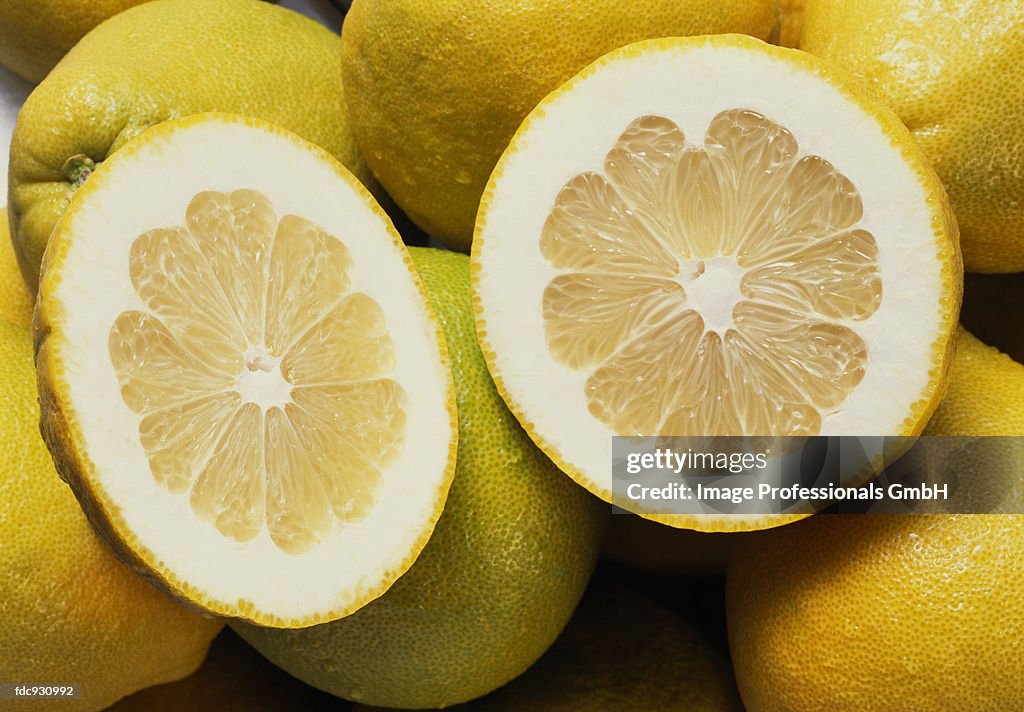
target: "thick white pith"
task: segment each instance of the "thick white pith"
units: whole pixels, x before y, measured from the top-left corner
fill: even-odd
[[[869,347],[869,362],[863,379],[839,407],[822,413],[822,434],[876,435],[900,432],[914,404],[927,397],[935,344],[944,332],[940,249],[934,234],[932,207],[917,175],[876,121],[854,102],[805,67],[744,48],[728,48],[708,45],[621,55],[615,62],[606,62],[548,101],[530,118],[495,171],[474,244],[480,319],[492,365],[519,414],[531,423],[535,432],[570,466],[603,490],[611,490],[611,428],[593,416],[583,395],[592,370],[568,368],[552,357],[541,316],[545,287],[565,271],[554,267],[538,247],[538,239],[562,188],[577,175],[602,171],[605,156],[627,126],[642,116],[661,116],[676,122],[690,142],[701,143],[713,118],[725,110],[744,109],[757,112],[790,130],[804,153],[827,159],[858,188],[865,212],[858,225],[877,239],[883,290],[879,308],[865,320],[832,320],[855,331]],[[728,316],[729,272],[716,263],[710,289],[690,279],[694,297],[717,300],[710,310],[714,322],[724,325]],[[678,282],[687,288],[686,274]]]
[[[228,610],[242,600],[253,604],[247,615],[294,621],[345,610],[391,583],[432,528],[447,481],[452,430],[449,410],[450,382],[438,332],[400,246],[396,245],[383,220],[322,156],[296,145],[291,138],[237,121],[212,120],[160,135],[117,161],[116,169],[97,174],[101,181],[62,228],[67,252],[47,299],[56,321],[49,345],[68,384],[67,407],[81,431],[81,447],[95,467],[95,487],[103,491],[101,499],[124,521],[126,533],[155,558],[154,567]],[[352,290],[373,298],[384,313],[396,361],[390,375],[406,391],[406,440],[397,458],[383,472],[374,507],[364,520],[340,523],[314,547],[300,554],[285,552],[271,540],[265,528],[249,541],[236,541],[195,516],[187,496],[170,492],[155,481],[139,439],[139,416],[125,405],[108,351],[109,328],[123,311],[147,309],[129,279],[128,262],[132,241],[150,229],[180,225],[188,203],[201,191],[231,191],[243,188],[267,195],[279,216],[294,214],[316,223],[344,243],[355,265]],[[273,357],[257,348],[248,353],[236,388],[244,398],[267,410],[291,399]]]

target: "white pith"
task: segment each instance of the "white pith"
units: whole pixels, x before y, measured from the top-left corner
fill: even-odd
[[[629,124],[642,115],[664,116],[679,125],[690,144],[701,144],[712,119],[721,112],[739,108],[757,112],[789,129],[799,143],[801,155],[815,154],[829,161],[858,188],[865,212],[858,225],[877,239],[883,291],[878,311],[862,321],[832,319],[854,330],[869,346],[869,363],[862,381],[838,408],[823,413],[822,434],[877,435],[899,433],[914,403],[927,396],[934,344],[943,331],[941,259],[934,232],[932,207],[916,173],[877,122],[853,101],[808,68],[743,47],[729,48],[709,45],[658,49],[608,61],[547,101],[533,115],[507,151],[489,185],[490,194],[473,245],[483,337],[495,371],[518,412],[565,463],[603,490],[612,489],[611,429],[590,414],[583,390],[592,369],[573,370],[555,361],[547,345],[541,313],[544,289],[561,273],[542,256],[537,240],[561,188],[576,175],[601,171],[606,154]],[[731,320],[732,278],[727,264],[713,264],[711,283],[688,279],[684,268],[677,279],[687,289],[687,306],[709,314],[705,330],[722,328]]]
[[[705,331],[715,331],[723,336],[733,325],[733,308],[743,297],[739,287],[744,271],[730,255],[715,258],[691,261],[683,264],[675,280],[685,289],[686,299],[686,308],[696,310],[703,318]]]
[[[285,136],[232,120],[210,120],[151,139],[109,170],[62,231],[69,237],[59,280],[46,281],[54,328],[48,344],[67,380],[67,407],[81,431],[81,446],[95,467],[96,483],[130,534],[154,557],[158,569],[199,590],[205,598],[229,606],[247,600],[261,616],[294,621],[343,610],[394,580],[413,549],[432,527],[443,488],[453,433],[448,409],[450,380],[441,356],[437,329],[406,263],[407,256],[388,233],[384,221],[326,160]],[[294,213],[319,225],[345,243],[355,265],[352,290],[373,297],[384,312],[397,363],[390,375],[408,394],[406,442],[396,462],[385,468],[373,511],[362,521],[340,524],[322,541],[304,554],[288,554],[272,542],[265,528],[253,539],[243,543],[224,536],[192,511],[187,495],[169,493],[154,480],[138,437],[139,419],[123,402],[106,343],[111,325],[122,311],[147,309],[132,286],[127,266],[132,241],[150,229],[181,224],[190,201],[199,191],[229,191],[249,188],[268,195],[279,217]],[[266,409],[289,401],[289,389],[275,360],[256,347],[249,350],[237,387],[242,396]]]
[[[265,347],[251,347],[245,355],[246,368],[240,373],[236,387],[244,402],[251,402],[260,406],[264,411],[275,406],[282,407],[292,402],[291,395],[291,385],[283,378],[280,368],[280,358],[275,358],[268,354]]]

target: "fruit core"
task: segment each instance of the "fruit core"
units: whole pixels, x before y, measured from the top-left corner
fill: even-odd
[[[869,363],[868,348],[855,326],[873,315],[882,301],[882,286],[877,245],[872,233],[858,226],[864,211],[857,187],[824,158],[802,153],[790,130],[751,110],[733,108],[714,117],[701,144],[688,142],[679,126],[664,116],[646,115],[633,120],[606,156],[602,170],[579,174],[567,182],[556,198],[540,235],[541,254],[560,272],[546,287],[543,298],[544,329],[549,351],[556,362],[588,374],[584,387],[590,413],[620,435],[813,435],[821,431],[823,416],[839,407],[862,380]]]
[[[291,397],[292,385],[281,375],[280,360],[269,355],[264,348],[250,347],[244,358],[245,367],[239,374],[236,386],[243,402],[253,402],[265,410],[275,406],[281,408],[292,402]]]
[[[680,263],[680,271],[676,278],[687,297],[690,307],[700,313],[704,321],[705,330],[716,332],[723,336],[733,325],[733,309],[743,298],[741,290],[741,282],[744,272],[730,255]]]
[[[233,541],[250,541],[264,531],[281,550],[295,555],[311,549],[338,525],[362,519],[372,510],[382,471],[401,454],[405,438],[406,394],[399,384],[386,376],[395,368],[395,350],[377,301],[353,288],[354,265],[347,247],[336,237],[298,215],[277,216],[267,196],[253,190],[239,190],[231,193],[203,192],[191,199],[182,226],[152,229],[133,241],[128,267],[141,307],[121,313],[109,331],[109,352],[125,404],[139,417],[139,437],[154,478],[171,493],[187,494],[194,513]]]

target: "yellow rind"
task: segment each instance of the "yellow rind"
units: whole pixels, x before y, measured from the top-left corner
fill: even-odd
[[[329,153],[286,130],[262,120],[219,113],[203,113],[159,124],[148,130],[112,155],[71,198],[70,205],[55,228],[45,252],[34,324],[35,356],[41,407],[40,429],[52,455],[59,475],[70,485],[93,527],[118,558],[175,599],[192,608],[261,625],[282,628],[299,628],[343,618],[384,593],[410,567],[426,544],[441,513],[455,472],[458,426],[454,386],[450,371],[448,350],[439,320],[430,305],[427,293],[409,255],[391,221],[362,184]],[[326,162],[345,183],[363,198],[385,225],[394,245],[402,250],[403,261],[422,299],[422,306],[433,327],[433,334],[443,367],[448,396],[446,404],[451,436],[444,478],[427,527],[404,560],[381,576],[385,586],[355,592],[333,609],[305,618],[281,618],[256,610],[250,601],[224,601],[207,597],[200,589],[177,577],[135,537],[97,477],[94,464],[85,451],[83,434],[65,395],[70,391],[60,366],[64,354],[70,347],[55,330],[67,317],[62,304],[54,297],[74,229],[76,207],[106,183],[106,178],[150,141],[165,139],[174,132],[212,120],[249,126],[283,137]]]
[[[467,255],[430,248],[409,248],[435,309],[445,328],[455,380],[461,427],[457,471],[441,518],[417,562],[384,595],[347,618],[325,625],[294,631],[273,630],[235,623],[231,626],[266,657],[298,679],[343,698],[407,709],[443,708],[490,692],[526,671],[553,642],[576,608],[597,562],[611,508],[566,478],[534,445],[496,393],[478,348],[471,310]]]
[[[22,279],[14,244],[11,238],[7,208],[0,208],[0,318],[23,328],[31,329],[32,316],[34,305],[34,297]]]
[[[753,521],[736,515],[651,514],[638,511],[636,503],[597,485],[562,457],[557,447],[542,436],[511,395],[497,366],[497,358],[489,339],[480,296],[480,257],[487,214],[497,183],[503,175],[505,163],[517,150],[517,143],[536,120],[544,117],[546,107],[557,98],[572,91],[577,84],[606,65],[653,51],[687,51],[708,45],[757,51],[818,76],[876,121],[916,174],[925,193],[931,197],[932,227],[939,256],[949,255],[942,267],[941,278],[948,291],[940,298],[942,331],[933,346],[929,376],[930,394],[912,404],[900,430],[886,435],[919,436],[945,394],[955,344],[963,287],[963,265],[959,245],[959,231],[944,188],[908,130],[890,109],[875,99],[857,78],[838,67],[801,51],[769,44],[745,35],[730,34],[647,40],[628,45],[604,55],[542,100],[524,121],[513,137],[491,175],[483,194],[476,220],[471,252],[471,283],[477,332],[483,354],[499,394],[538,447],[570,477],[597,497],[651,520],[675,527],[707,532],[752,531],[788,524],[810,516],[813,512],[788,515],[770,515]]]
[[[962,329],[947,396],[924,432],[933,437],[937,482],[955,482],[950,500],[936,503],[941,515],[924,505],[911,514],[821,516],[785,530],[753,534],[729,562],[727,597],[730,645],[739,686],[749,710],[800,712],[822,709],[821,700],[843,700],[843,710],[1019,710],[1024,700],[1024,651],[1019,644],[1024,625],[1019,604],[1024,582],[1019,563],[1024,531],[1020,508],[1024,498],[1019,441],[1024,434],[1024,367]],[[880,705],[878,686],[891,688]],[[976,438],[967,450],[960,449],[963,440]]]
[[[43,80],[64,55],[89,31],[107,19],[146,0],[5,0],[0,5],[0,63],[29,82],[36,84]]]
[[[770,37],[778,14],[775,0],[590,0],[583,4],[575,0],[478,0],[474,3],[428,0],[362,0],[353,3],[343,25],[341,71],[349,108],[350,125],[375,176],[414,223],[450,249],[468,252],[481,193],[495,164],[523,118],[546,94],[603,54],[628,43],[652,37],[737,32],[759,37]]]
[[[815,0],[807,2],[799,48],[838,64],[871,85],[907,126],[946,187],[960,226],[962,249],[967,270],[979,273],[1010,273],[1024,271],[1024,127],[1018,116],[1024,103],[1024,86],[1020,69],[1024,54],[1024,4],[1016,0],[963,0],[936,2],[905,0],[853,2],[846,0]]]
[[[0,472],[0,543],[0,608],[0,673],[5,680],[76,681],[81,686],[76,697],[62,701],[58,709],[70,712],[94,712],[141,688],[177,680],[191,674],[203,661],[210,643],[224,623],[209,616],[195,616],[145,583],[115,559],[94,534],[72,493],[61,483],[39,432],[31,333],[23,327],[0,319]],[[0,710],[53,709],[52,705],[0,699]]]
[[[801,37],[806,0],[779,0],[780,24],[778,40],[777,44],[784,47],[797,48]]]
[[[101,163],[144,130],[163,121],[210,111],[255,116],[286,128],[329,151],[374,191],[376,185],[348,127],[345,91],[338,76],[341,53],[341,37],[313,19],[282,6],[260,0],[150,0],[112,16],[83,37],[25,100],[10,139],[8,201],[12,233],[23,277],[33,292],[37,291],[41,258],[49,237],[77,187],[70,174],[76,158]],[[67,8],[75,2],[95,7],[112,0],[59,0]]]

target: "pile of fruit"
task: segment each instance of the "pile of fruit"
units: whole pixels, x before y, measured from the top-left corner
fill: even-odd
[[[1020,0],[707,0],[448,2],[437,0],[338,1],[340,33],[264,0],[5,0],[0,8],[0,64],[34,84],[10,140],[9,188],[0,244],[0,686],[76,685],[73,698],[0,696],[0,710],[256,710],[327,709],[872,711],[1024,709],[1024,458],[986,458],[990,514],[812,515],[665,514],[623,499],[612,485],[612,437],[662,435],[1024,436],[1024,252],[1024,3]]]

